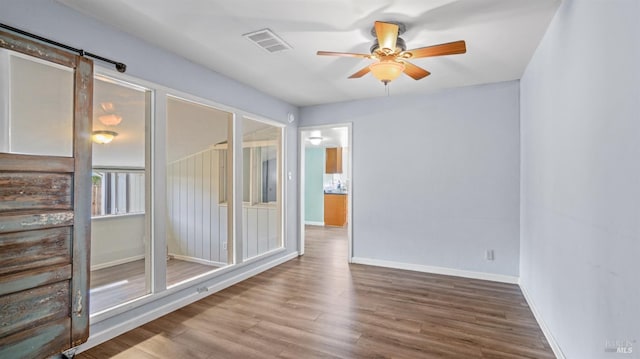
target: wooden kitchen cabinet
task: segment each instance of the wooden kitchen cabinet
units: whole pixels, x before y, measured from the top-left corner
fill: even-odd
[[[337,226],[341,227],[346,224],[347,214],[347,194],[324,194],[324,224],[327,226]]]
[[[341,146],[336,148],[326,148],[326,156],[325,173],[331,174],[336,173],[342,173],[342,150]]]

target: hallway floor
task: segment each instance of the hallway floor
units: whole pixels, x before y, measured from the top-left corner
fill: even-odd
[[[146,282],[145,267],[145,260],[142,259],[106,268],[91,271],[90,306],[90,310],[91,314],[99,312],[109,308],[135,299],[143,296],[149,293]],[[201,264],[172,258],[167,261],[167,286],[171,286],[188,279],[207,272],[217,269],[218,267],[210,266]]]

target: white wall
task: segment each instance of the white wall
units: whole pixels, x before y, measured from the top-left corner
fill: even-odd
[[[640,94],[640,3],[636,0],[598,0],[582,1],[564,0],[521,82],[522,160],[522,200],[521,285],[567,358],[640,358],[640,181],[640,121],[638,117]],[[635,341],[632,354],[604,353],[606,341]]]
[[[278,238],[278,219],[277,208],[273,205],[263,205],[265,204],[249,205],[245,204],[243,207],[243,258],[248,259],[268,252],[281,247]]]
[[[228,128],[229,121],[233,116],[232,112],[222,111],[212,107],[201,105],[169,97],[167,107],[168,116],[167,135],[167,162],[173,162],[193,154],[201,152],[220,142],[228,140]]]
[[[92,235],[91,242],[91,265],[94,269],[116,264],[131,260],[140,259],[145,256],[145,214],[136,214],[134,215],[115,216],[101,217],[96,219],[92,219],[91,224]]]
[[[382,97],[367,100],[301,108],[302,126],[353,122],[353,223],[354,257],[512,276],[518,276],[519,235],[519,88],[518,81],[443,91],[433,94]],[[495,249],[495,261],[485,261],[485,249]]]
[[[222,244],[227,242],[227,207],[219,207],[220,154],[218,150],[208,150],[168,164],[167,191],[167,242],[169,254],[189,257],[226,264],[228,261],[226,247]],[[220,212],[225,212],[222,217]]]
[[[169,254],[185,260],[202,260],[215,265],[224,265],[228,262],[226,245],[228,229],[227,221],[228,209],[226,203],[222,204],[219,196],[220,184],[220,151],[212,149],[195,154],[168,164],[167,189],[167,242]],[[282,247],[279,241],[278,232],[279,221],[275,204],[268,205],[262,204],[251,205],[242,203],[242,250],[244,260]],[[266,150],[261,155],[266,157]]]

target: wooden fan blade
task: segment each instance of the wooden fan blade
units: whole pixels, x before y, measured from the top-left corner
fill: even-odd
[[[349,53],[339,52],[319,51],[318,50],[317,55],[326,56],[335,56],[348,57],[365,58],[369,58],[372,56],[369,54]]]
[[[369,66],[367,66],[350,76],[349,79],[358,78],[360,78],[370,72],[370,70]]]
[[[375,24],[375,30],[378,41],[378,45],[380,49],[388,49],[390,54],[396,51],[396,43],[398,35],[399,27],[395,24],[376,21]]]
[[[419,80],[431,74],[430,73],[430,72],[420,67],[408,62],[404,61],[405,69],[404,68],[404,73],[411,77],[415,80]]]
[[[420,58],[446,55],[461,54],[466,53],[466,45],[464,40],[457,41],[431,46],[406,51],[412,54],[411,58]]]

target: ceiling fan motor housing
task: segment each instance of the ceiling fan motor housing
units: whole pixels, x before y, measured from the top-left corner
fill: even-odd
[[[396,46],[395,53],[398,53],[406,50],[406,44],[404,40],[402,38],[398,37],[396,42]],[[377,39],[376,39],[370,49],[371,54],[375,54],[376,52],[379,48],[379,43]]]

